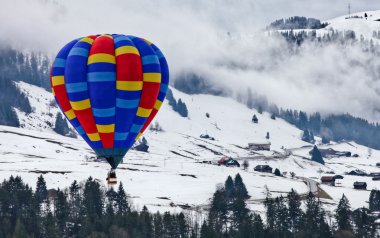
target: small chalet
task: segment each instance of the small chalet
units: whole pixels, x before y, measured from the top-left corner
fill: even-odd
[[[271,142],[270,144],[270,142],[266,142],[264,143],[249,143],[248,145],[248,149],[252,151],[261,151],[263,150],[270,151]]]
[[[366,190],[367,188],[367,183],[365,182],[354,182],[353,187],[354,185],[354,189],[362,190]]]
[[[225,166],[230,167],[240,167],[240,163],[236,160],[232,159],[228,159],[230,160],[226,161]]]
[[[380,172],[373,172],[375,173],[370,173],[369,176],[372,177],[380,177]]]
[[[358,170],[353,170],[351,171],[345,174],[347,174],[347,175],[362,176],[367,176],[367,175],[364,171]]]
[[[240,163],[238,161],[231,158],[225,157],[221,158],[218,162],[217,161],[218,165],[224,165],[228,167],[240,167]]]
[[[347,151],[337,151],[331,148],[327,148],[329,149],[319,149],[320,153],[321,153],[322,157],[326,158],[341,157],[351,157],[351,152]],[[312,150],[308,152],[311,156],[312,153]]]
[[[268,165],[257,165],[254,169],[254,171],[268,173],[272,173],[273,168]]]
[[[321,183],[324,184],[332,186],[335,186],[335,180],[334,176],[322,176],[321,179]]]

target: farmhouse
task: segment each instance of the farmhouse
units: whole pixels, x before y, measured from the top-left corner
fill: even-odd
[[[345,174],[347,174],[347,175],[362,176],[367,176],[367,175],[364,171],[358,170],[353,170],[351,171]]]
[[[367,183],[365,182],[354,182],[353,187],[354,185],[354,189],[366,190],[367,188]]]
[[[322,176],[321,179],[321,183],[324,184],[332,186],[335,186],[335,180],[334,176]]]
[[[254,171],[268,173],[272,173],[273,168],[268,165],[257,165],[254,169]]]
[[[248,149],[252,151],[259,151],[263,150],[270,151],[270,149],[271,143],[269,142],[265,142],[263,143],[249,143],[248,145]]]
[[[321,153],[322,157],[326,158],[341,157],[351,157],[351,152],[347,151],[337,151],[331,148],[327,148],[329,149],[319,149],[319,150]],[[311,156],[312,153],[312,150],[308,152]]]

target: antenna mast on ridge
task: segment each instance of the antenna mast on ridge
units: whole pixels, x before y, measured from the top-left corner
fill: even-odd
[[[350,16],[351,14],[351,6],[349,2],[348,5],[348,14],[350,19],[352,17]]]

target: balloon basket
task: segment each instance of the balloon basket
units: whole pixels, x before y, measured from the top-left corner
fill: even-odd
[[[108,174],[108,176],[106,180],[107,180],[107,184],[110,185],[112,185],[117,184],[117,180],[116,173],[114,170],[111,170]]]

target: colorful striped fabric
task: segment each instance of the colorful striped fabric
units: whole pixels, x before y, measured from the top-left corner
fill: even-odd
[[[144,39],[132,36],[120,35],[106,35],[93,35],[77,39],[64,46],[58,54],[53,64],[51,72],[51,87],[56,100],[66,117],[77,131],[95,152],[99,156],[104,156],[115,170],[126,153],[149,125],[159,110],[166,95],[169,81],[169,72],[166,60],[161,51],[152,43]]]

